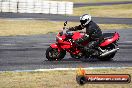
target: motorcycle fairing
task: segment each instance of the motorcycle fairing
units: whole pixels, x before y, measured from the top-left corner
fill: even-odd
[[[66,36],[64,35],[60,36],[60,35],[59,33],[56,37],[56,40],[58,43],[51,44],[50,46],[53,48],[58,48],[59,50],[62,49],[67,49],[71,48],[71,43],[67,41],[65,41]]]
[[[106,46],[114,42],[119,39],[119,34],[117,33],[115,33],[113,37],[109,39],[107,39],[102,43],[100,45],[101,47]]]
[[[84,36],[84,34],[82,34],[79,32],[74,32],[74,36],[73,34],[72,39],[76,40]]]
[[[60,50],[63,49],[69,52],[72,52],[73,54],[77,54],[81,51],[77,49],[74,51],[73,52],[70,48],[74,46],[70,45],[59,45],[55,43],[53,44],[51,44],[50,47],[58,49],[58,51],[62,51]]]
[[[63,34],[61,37],[59,33],[56,37],[57,40],[55,40],[59,43],[55,44],[59,47],[65,49],[63,48],[67,49],[71,48],[71,43],[65,40],[66,38],[65,34],[64,36]]]

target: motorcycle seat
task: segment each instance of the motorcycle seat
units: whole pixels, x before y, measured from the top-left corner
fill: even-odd
[[[113,37],[115,33],[103,33],[103,36],[104,40],[109,39]]]

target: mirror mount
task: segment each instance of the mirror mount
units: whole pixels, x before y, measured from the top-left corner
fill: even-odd
[[[65,27],[67,25],[67,21],[65,21],[64,24]]]
[[[66,22],[65,20],[63,30],[65,30],[67,24],[67,20]]]

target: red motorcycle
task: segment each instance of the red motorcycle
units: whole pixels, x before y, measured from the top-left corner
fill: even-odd
[[[64,30],[68,29],[66,27],[67,22],[64,23],[63,31],[58,33],[56,36],[56,43],[52,44],[51,44],[49,48],[47,48],[46,53],[46,57],[49,61],[62,60],[65,56],[67,51],[68,52],[69,52],[72,58],[79,59],[85,56],[85,57],[90,58],[88,57],[93,57],[97,58],[102,61],[106,61],[110,60],[114,57],[116,53],[119,49],[120,48],[116,48],[117,44],[117,40],[118,41],[120,36],[119,35],[117,32],[113,33],[104,33],[103,35],[103,39],[100,45],[94,49],[96,53],[97,51],[98,53],[98,55],[95,55],[94,53],[91,55],[87,55],[87,53],[82,47],[82,46],[86,46],[89,42],[89,40],[87,40],[78,45],[75,41],[74,43],[74,41],[84,36],[85,33],[79,32],[68,32],[68,33]]]

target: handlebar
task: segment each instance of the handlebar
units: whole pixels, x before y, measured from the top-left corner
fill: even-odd
[[[64,34],[72,36],[73,34],[73,32],[68,30],[69,28],[66,27],[67,23],[67,21],[65,21],[64,24],[63,31],[61,33],[62,36]],[[81,31],[80,33],[86,33],[82,31]]]

